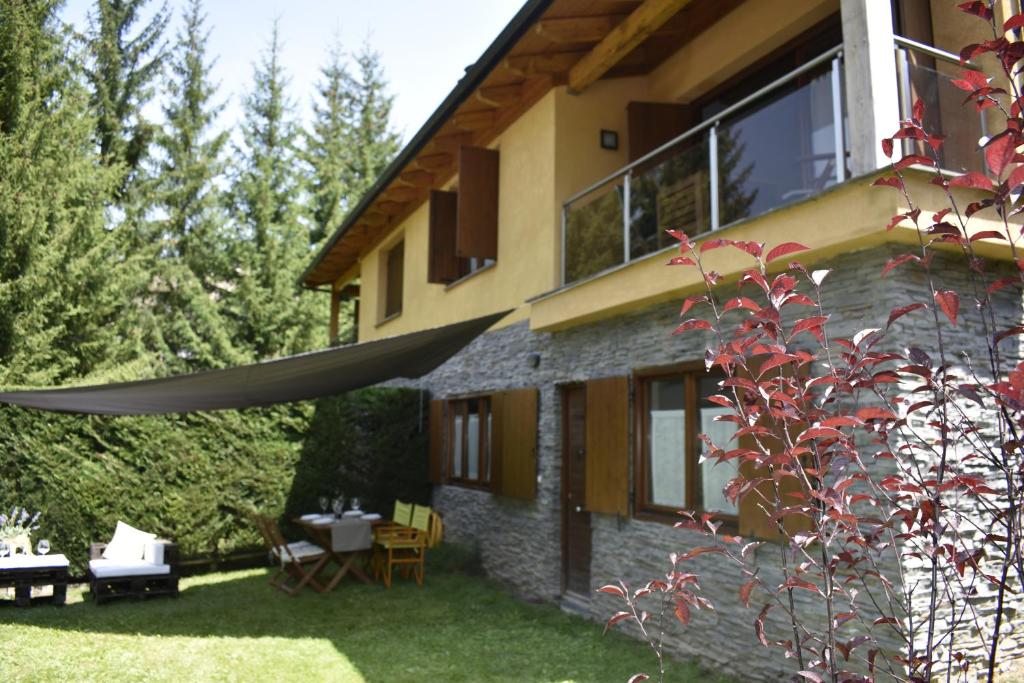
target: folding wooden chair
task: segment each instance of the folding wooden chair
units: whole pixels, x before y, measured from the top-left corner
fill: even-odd
[[[320,547],[308,541],[302,541],[287,543],[280,531],[277,522],[269,517],[257,516],[256,521],[272,559],[280,563],[280,568],[268,583],[291,596],[295,595],[307,584],[318,592],[325,592],[325,587],[315,578],[329,560],[329,555]],[[289,586],[289,579],[293,579],[293,584]]]
[[[416,505],[413,509],[409,527],[390,527],[378,530],[375,545],[375,578],[382,578],[386,587],[391,588],[394,567],[398,566],[403,570],[411,569],[418,585],[422,587],[424,578],[424,563],[426,550],[440,542],[442,527],[440,516],[433,512],[429,507]]]

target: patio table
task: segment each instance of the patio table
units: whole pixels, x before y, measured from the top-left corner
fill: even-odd
[[[352,517],[337,519],[330,515],[324,515],[309,519],[297,518],[292,521],[302,526],[313,542],[325,550],[329,556],[339,568],[324,588],[324,592],[331,591],[349,571],[357,578],[367,584],[373,583],[358,561],[363,559],[371,549],[373,537],[371,522],[363,519]],[[316,574],[321,574],[326,568],[326,564]]]
[[[66,598],[69,562],[63,554],[52,555],[20,555],[0,559],[0,587],[15,587],[15,605],[19,607],[27,607],[31,605],[31,587],[36,586],[52,585],[53,589],[52,600],[54,605],[63,605]]]

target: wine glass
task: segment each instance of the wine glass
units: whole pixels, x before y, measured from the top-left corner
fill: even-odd
[[[361,500],[357,497],[353,497],[351,501],[352,507],[353,510],[361,512]]]
[[[334,513],[337,518],[341,518],[344,510],[344,505],[345,501],[343,496],[338,496],[333,500],[332,507]]]
[[[319,496],[318,501],[322,514],[326,514],[330,503],[328,496]]]
[[[41,539],[37,545],[37,552],[41,555],[46,555],[51,549],[49,539]]]

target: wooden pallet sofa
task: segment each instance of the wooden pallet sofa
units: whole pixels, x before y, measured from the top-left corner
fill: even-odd
[[[138,600],[161,595],[177,596],[179,579],[178,567],[179,557],[177,545],[134,528],[119,521],[113,539],[108,543],[93,543],[90,548],[89,576],[90,588],[94,601],[98,604],[114,599],[126,597]]]

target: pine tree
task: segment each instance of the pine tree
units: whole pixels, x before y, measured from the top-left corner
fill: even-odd
[[[88,108],[88,96],[75,77],[69,31],[57,22],[55,0],[9,0],[0,5],[0,170],[0,336],[0,383],[50,384],[98,372],[131,360],[134,351],[120,331],[131,313],[123,297],[120,262],[104,223],[104,209],[117,184],[117,173],[99,163],[93,144],[94,123]]]
[[[299,130],[293,115],[294,105],[286,94],[287,80],[280,63],[281,45],[276,23],[268,49],[255,69],[253,91],[245,98],[242,143],[235,155],[237,160],[232,179],[231,202],[234,216],[233,257],[236,268],[232,281],[234,290],[224,300],[235,324],[237,345],[248,349],[258,358],[309,350],[322,335],[326,324],[324,307],[310,294],[303,295],[296,282],[310,256],[309,235],[300,201],[303,190],[296,146]]]
[[[393,98],[388,92],[379,55],[366,45],[353,57],[357,73],[354,77],[346,67],[340,45],[335,44],[321,73],[322,79],[317,88],[318,99],[313,102],[313,123],[307,138],[306,160],[311,169],[312,218],[311,243],[318,244],[335,230],[346,215],[377,179],[399,150],[399,138],[392,128],[390,120]]]
[[[346,209],[350,209],[360,197],[368,191],[398,152],[400,145],[399,135],[393,130],[390,119],[394,98],[388,91],[379,54],[365,43],[354,56],[357,74],[349,79],[348,89],[349,105],[349,146],[352,152],[343,180],[346,190]]]
[[[142,163],[154,134],[154,127],[143,117],[142,110],[152,96],[152,85],[161,72],[165,58],[165,49],[161,41],[169,19],[166,5],[162,5],[149,22],[134,35],[130,34],[148,0],[96,0],[95,14],[90,17],[88,43],[91,59],[86,74],[92,93],[92,102],[96,115],[96,135],[102,160],[109,165],[121,165],[127,184]]]
[[[345,180],[355,152],[351,148],[351,129],[348,117],[350,98],[348,88],[352,81],[343,62],[341,48],[336,44],[330,51],[327,64],[321,68],[322,81],[316,85],[319,101],[314,98],[311,131],[307,134],[306,159],[310,169],[311,219],[310,243],[317,244],[337,228],[348,209],[353,198]]]
[[[146,247],[154,263],[147,281],[148,344],[160,352],[172,369],[183,371],[243,362],[244,356],[235,349],[218,303],[228,271],[224,235],[223,201],[215,181],[226,169],[222,156],[228,133],[211,131],[223,106],[212,102],[217,87],[210,80],[211,63],[207,59],[208,34],[200,0],[191,0],[169,63],[171,75],[166,84],[168,97],[163,109],[166,124],[156,137],[159,159],[153,176],[157,218],[155,228],[146,231],[159,237]]]

